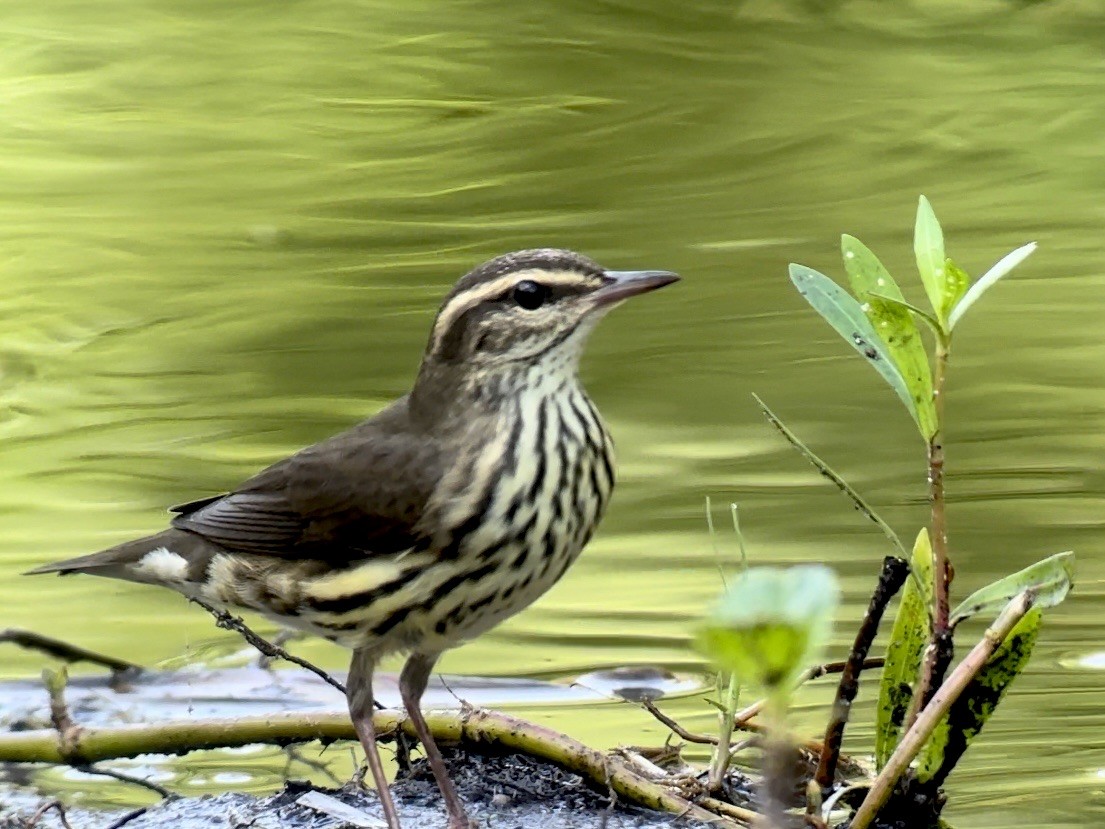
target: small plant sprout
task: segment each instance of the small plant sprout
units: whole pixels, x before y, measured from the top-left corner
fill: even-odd
[[[914,228],[914,253],[928,309],[910,300],[873,252],[855,237],[842,236],[841,250],[850,291],[819,272],[798,264],[790,265],[790,278],[803,297],[883,378],[911,415],[925,446],[930,514],[928,524],[916,535],[904,589],[886,655],[876,714],[875,759],[879,774],[850,823],[851,829],[864,829],[895,797],[916,821],[921,803],[928,804],[934,822],[942,803],[937,790],[992,713],[1008,687],[1026,665],[1038,633],[1042,609],[1061,603],[1073,585],[1073,553],[1059,553],[976,591],[952,610],[950,603],[951,568],[945,507],[945,386],[954,331],[982,295],[1034,252],[1036,245],[1030,242],[1006,255],[976,281],[946,255],[944,233],[929,202],[921,196]],[[740,653],[742,677],[753,678],[749,671],[783,671],[782,665],[801,645],[766,626],[755,639],[722,634],[722,622],[741,617],[726,599],[700,641],[717,660]],[[772,423],[802,454],[840,488],[864,514],[881,527],[904,560],[905,554],[897,537],[857,493],[787,429],[762,401],[758,401]],[[953,637],[960,622],[981,613],[994,619],[983,638],[953,669]],[[776,662],[749,656],[773,646]],[[825,796],[834,784],[830,774],[818,775]],[[833,769],[835,757],[822,755],[822,768]],[[922,330],[931,332],[933,348],[927,350]],[[845,720],[836,721],[836,745]],[[880,612],[867,617],[875,628]]]
[[[698,648],[723,670],[764,691],[768,734],[765,739],[763,769],[763,810],[770,827],[784,826],[785,792],[793,788],[793,743],[787,731],[786,716],[792,692],[802,672],[817,659],[830,634],[840,592],[834,573],[821,565],[803,565],[786,569],[765,567],[749,568],[729,587],[697,633]]]

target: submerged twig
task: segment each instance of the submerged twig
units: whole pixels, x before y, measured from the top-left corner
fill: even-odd
[[[830,788],[834,781],[846,724],[859,686],[859,676],[876,635],[882,617],[890,601],[898,592],[909,574],[909,566],[905,559],[889,556],[884,559],[881,573],[840,678],[815,777],[816,784],[823,790]]]
[[[858,493],[855,489],[809,448],[792,432],[758,395],[752,394],[770,424],[796,449],[811,463],[818,472],[832,482],[844,494],[850,499],[857,510],[875,524],[900,553],[905,558],[908,554],[897,535],[893,530]]]
[[[75,765],[77,770],[85,773],[109,777],[121,782],[141,787],[156,793],[166,800],[178,798],[177,794],[155,782],[114,770],[92,765]]]
[[[19,628],[9,628],[0,631],[0,643],[9,643],[25,649],[43,653],[68,663],[86,662],[108,668],[112,673],[112,685],[128,676],[136,675],[144,670],[141,666],[123,659],[107,655],[52,637],[32,631]]]

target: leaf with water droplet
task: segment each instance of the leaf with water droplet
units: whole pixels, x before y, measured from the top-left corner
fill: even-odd
[[[948,317],[948,326],[951,330],[958,322],[969,308],[991,287],[1000,279],[1009,273],[1036,250],[1037,244],[1033,242],[1016,249],[1003,257],[972,285]]]
[[[922,195],[919,200],[915,225],[914,242],[915,257],[922,282],[929,300],[941,323],[945,323],[946,318],[942,310],[944,306],[945,284],[944,268],[946,259],[942,229],[927,198]]]
[[[879,331],[891,357],[905,382],[913,403],[912,411],[922,436],[928,441],[938,430],[934,403],[931,371],[928,356],[912,313],[906,308],[904,297],[898,285],[873,252],[854,236],[842,235],[841,246],[846,269],[856,298],[864,303],[860,308]]]
[[[821,316],[858,352],[874,367],[900,398],[915,421],[920,422],[916,406],[908,386],[896,364],[890,355],[889,349],[863,311],[858,301],[825,275],[802,265],[790,264],[789,269],[790,278],[800,293]]]
[[[911,574],[903,589],[900,603],[891,634],[881,679],[876,714],[875,750],[876,768],[881,770],[892,754],[900,738],[904,720],[910,706],[929,633],[930,623],[929,609],[932,602],[934,579],[933,555],[927,530],[922,528],[916,539],[910,563]]]

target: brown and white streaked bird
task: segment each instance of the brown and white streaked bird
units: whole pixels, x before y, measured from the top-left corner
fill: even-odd
[[[256,610],[284,625],[316,634],[352,649],[347,702],[391,829],[400,826],[374,738],[373,668],[389,653],[409,653],[400,677],[400,693],[442,793],[452,829],[470,825],[418,705],[440,653],[482,633],[531,604],[557,582],[590,539],[607,506],[615,478],[613,446],[606,427],[580,383],[577,370],[586,339],[605,313],[627,298],[668,285],[679,278],[668,271],[611,271],[578,254],[554,248],[510,253],[483,264],[460,279],[438,311],[413,390],[365,422],[272,465],[227,494],[175,506],[170,529],[93,554],[40,567],[32,573],[86,573],[163,586],[220,607]]]

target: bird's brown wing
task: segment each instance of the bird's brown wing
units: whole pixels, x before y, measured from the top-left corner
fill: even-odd
[[[418,542],[415,527],[447,461],[436,441],[405,429],[401,401],[373,419],[269,467],[227,495],[195,501],[173,508],[172,526],[198,535],[228,551],[296,558],[343,561],[398,552]]]

